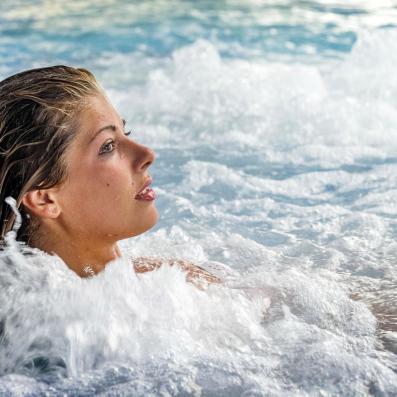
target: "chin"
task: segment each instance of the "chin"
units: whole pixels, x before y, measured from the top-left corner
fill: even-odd
[[[132,237],[137,236],[149,230],[157,223],[158,219],[158,214],[157,209],[153,206],[149,214],[145,214],[145,216],[143,220],[134,228],[134,230],[130,236],[127,237]]]

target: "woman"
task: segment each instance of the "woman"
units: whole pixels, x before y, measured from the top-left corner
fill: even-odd
[[[140,234],[148,230],[156,223],[158,215],[154,204],[155,196],[150,185],[152,181],[148,171],[155,158],[152,150],[128,138],[129,132],[124,132],[125,120],[121,119],[92,73],[85,69],[60,65],[29,70],[11,76],[0,82],[0,157],[1,161],[0,184],[0,223],[1,227],[0,242],[4,243],[4,237],[14,226],[16,215],[5,199],[10,196],[14,198],[23,221],[17,233],[17,240],[51,254],[55,253],[66,263],[68,267],[82,277],[100,272],[108,262],[122,255],[116,242]],[[187,273],[187,279],[214,282],[219,281],[215,276],[189,263],[176,261]],[[140,258],[133,263],[137,272],[143,272],[157,268],[162,262],[158,260]]]

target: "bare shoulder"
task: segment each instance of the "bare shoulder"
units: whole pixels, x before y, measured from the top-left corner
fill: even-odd
[[[137,273],[143,273],[155,270],[159,268],[162,264],[162,262],[161,258],[151,257],[140,257],[132,259],[132,261],[134,268]]]
[[[171,259],[169,264],[178,266],[187,273],[187,278],[186,276],[187,281],[192,281],[197,280],[209,283],[221,283],[221,279],[218,277],[199,266],[196,265],[191,262],[183,260]]]
[[[132,260],[134,268],[137,273],[143,273],[151,271],[158,269],[161,265],[178,266],[182,270],[186,272],[186,281],[191,282],[197,286],[202,287],[206,284],[218,284],[222,282],[220,278],[214,275],[201,267],[196,265],[189,261],[179,259],[169,258],[166,259],[153,257],[139,257]]]
[[[377,333],[385,349],[397,354],[397,346],[396,342],[397,338],[397,308],[395,303],[397,296],[397,285],[395,281],[383,280],[376,283],[372,280],[368,282],[361,280],[356,285],[355,291],[350,294],[350,297],[354,300],[360,301],[366,304],[376,318],[377,322]]]

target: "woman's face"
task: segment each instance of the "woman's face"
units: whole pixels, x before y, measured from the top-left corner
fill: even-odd
[[[155,158],[153,150],[139,144],[125,134],[123,121],[105,96],[99,94],[89,99],[89,107],[81,111],[78,133],[66,151],[65,155],[68,179],[59,187],[58,198],[61,208],[60,220],[64,230],[76,237],[80,236],[89,241],[115,241],[141,234],[152,227],[157,222],[157,211],[154,205],[154,192],[149,188],[145,190],[151,180],[147,170]]]

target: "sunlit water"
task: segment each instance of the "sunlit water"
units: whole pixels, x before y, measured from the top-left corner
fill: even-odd
[[[102,274],[90,279],[80,279],[58,259],[36,251],[24,253],[12,242],[0,261],[0,395],[235,396],[391,396],[397,394],[397,72],[397,1],[388,1],[304,1],[104,1],[92,2],[7,1],[0,4],[0,79],[27,68],[63,63],[86,67],[95,73],[137,140],[154,148],[158,156],[152,170],[161,220],[153,230],[137,238],[122,242],[123,259],[110,264]],[[137,277],[131,267],[131,258],[144,255],[182,258],[211,269],[224,278],[225,284],[202,291],[185,282],[182,271],[168,267]]]

